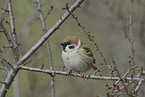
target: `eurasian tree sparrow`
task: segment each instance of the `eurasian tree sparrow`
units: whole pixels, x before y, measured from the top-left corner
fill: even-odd
[[[95,65],[95,58],[94,58],[92,53],[90,49],[86,46],[82,45],[82,42],[77,38],[73,36],[67,36],[64,40],[64,42],[59,45],[62,45],[63,49],[62,47],[62,58],[65,66],[70,70],[80,73],[86,73],[86,71],[90,70],[92,67],[95,71],[97,68]]]

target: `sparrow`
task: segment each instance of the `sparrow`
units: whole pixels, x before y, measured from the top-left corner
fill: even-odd
[[[85,73],[92,68],[95,70],[97,70],[97,69],[96,65],[95,67],[96,61],[91,51],[88,46],[84,45],[83,44],[80,39],[79,39],[74,36],[67,36],[64,40],[60,45],[62,45],[62,57],[65,67],[67,67],[69,70],[74,71],[80,73]]]

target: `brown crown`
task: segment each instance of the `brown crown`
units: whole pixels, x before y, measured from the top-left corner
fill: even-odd
[[[79,39],[74,36],[67,36],[64,40],[65,43],[69,42],[70,43],[78,45],[78,43]]]

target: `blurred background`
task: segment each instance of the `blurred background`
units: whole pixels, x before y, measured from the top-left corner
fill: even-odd
[[[125,37],[124,30],[124,26],[128,35],[129,35],[129,20],[130,0],[86,0],[74,13],[78,18],[81,24],[85,26],[90,33],[95,36],[94,38],[100,49],[103,53],[107,61],[111,66],[113,57],[116,62],[117,66],[120,71],[122,75],[128,70],[128,57],[131,53],[130,43]],[[18,42],[21,44],[19,48],[20,54],[20,58],[43,36],[43,32],[38,10],[37,5],[34,0],[13,0],[13,10],[15,18],[16,30],[18,38]],[[102,96],[106,94],[106,88],[105,83],[109,83],[111,81],[91,80],[87,80],[83,81],[83,79],[65,76],[56,75],[55,80],[55,87],[56,97],[95,97],[98,95],[102,95]],[[60,70],[63,63],[61,56],[61,48],[60,44],[66,36],[72,35],[77,37],[81,39],[85,44],[89,45],[97,61],[97,67],[101,63],[103,63],[103,61],[99,53],[95,51],[95,47],[92,42],[90,42],[85,33],[77,24],[75,20],[70,16],[63,24],[49,39],[52,56],[54,70]],[[19,85],[20,97],[51,97],[50,76],[45,74],[25,71],[19,71],[18,76],[19,81]],[[137,65],[145,67],[145,0],[134,0],[133,7],[133,34],[135,54],[135,65]],[[71,6],[76,0],[41,0],[43,15],[45,16],[52,5],[53,9],[45,22],[48,31],[66,11],[62,10],[68,2]],[[27,66],[39,68],[44,64],[44,69],[49,69],[49,65],[48,56],[45,43],[39,50],[37,50],[29,60],[33,61],[29,64]],[[13,64],[15,63],[12,53],[11,49],[7,48],[2,48],[3,45],[9,45],[3,33],[0,33],[0,41],[1,51],[0,56],[4,57],[8,61]],[[108,69],[104,64],[102,70],[96,75],[110,76],[110,73]],[[0,80],[2,81],[6,79],[7,73],[5,70],[0,70]],[[8,92],[7,97],[13,97],[13,85]],[[9,21],[9,16],[7,12],[4,12],[4,22]],[[0,0],[0,8],[2,8],[7,0]],[[5,26],[10,33],[10,26],[8,23],[4,23]],[[140,95],[144,95],[145,90],[141,89],[140,91]],[[87,74],[93,74],[94,70],[90,70]],[[2,66],[1,62],[0,66]],[[0,87],[2,86],[0,83]],[[64,70],[67,71],[67,69]]]

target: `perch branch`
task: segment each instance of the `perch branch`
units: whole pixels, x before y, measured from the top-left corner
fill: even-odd
[[[37,68],[33,68],[24,66],[19,66],[19,69],[26,70],[26,71],[39,72],[51,75],[51,76],[54,75],[61,75],[68,76],[72,76],[80,78],[83,78],[85,77],[80,74],[73,73],[69,74],[67,73],[69,72],[58,71],[50,70],[46,70]],[[120,77],[110,77],[98,76],[90,75],[86,75],[86,77],[84,78],[89,79],[102,80],[114,80],[115,81],[120,79]],[[138,80],[144,81],[144,79],[142,78],[138,78],[124,77],[129,81],[134,81],[132,80],[136,81],[140,81]]]

